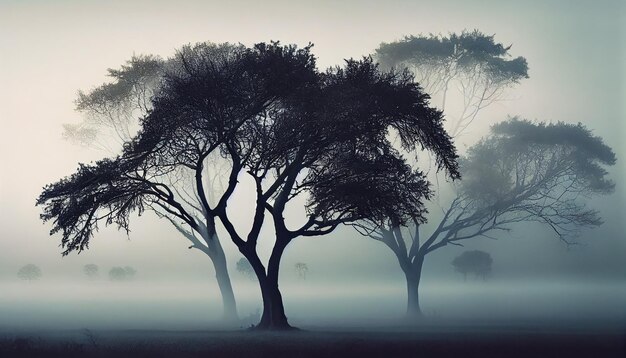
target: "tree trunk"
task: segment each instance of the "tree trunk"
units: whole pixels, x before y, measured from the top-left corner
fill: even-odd
[[[238,317],[236,302],[231,282],[228,271],[226,260],[223,251],[221,253],[221,257],[216,257],[213,261],[216,274],[216,277],[222,298],[223,304],[223,319],[227,322],[237,322],[239,318]]]
[[[280,261],[285,248],[289,241],[288,239],[281,239],[279,235],[269,260],[267,274],[260,278],[257,272],[263,299],[263,312],[261,320],[255,329],[262,330],[290,330],[295,328],[290,326],[286,317],[281,293],[279,287],[278,282]]]
[[[239,319],[237,311],[236,302],[228,270],[226,258],[222,247],[217,237],[212,237],[211,244],[207,253],[211,259],[215,270],[217,282],[221,293],[223,305],[223,321],[231,323],[238,322]]]
[[[419,286],[421,277],[423,262],[423,257],[416,257],[414,263],[412,263],[408,272],[405,271],[405,275],[407,283],[407,306],[406,317],[410,320],[421,317],[423,316],[420,305],[419,294]]]

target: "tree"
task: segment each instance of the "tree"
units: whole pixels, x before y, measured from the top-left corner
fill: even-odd
[[[306,274],[307,274],[309,269],[307,264],[302,262],[297,262],[294,266],[299,278],[304,279],[306,279]]]
[[[456,153],[449,137],[441,126],[442,120],[440,112],[428,106],[428,98],[415,83],[408,72],[381,72],[371,59],[366,58],[360,61],[348,60],[343,68],[334,68],[321,75],[316,83],[297,88],[284,103],[290,106],[270,120],[255,123],[251,138],[243,141],[262,144],[252,147],[255,152],[236,151],[244,145],[233,145],[232,155],[235,163],[241,163],[256,185],[257,193],[254,223],[247,239],[243,240],[224,213],[219,217],[235,242],[254,268],[260,283],[264,304],[264,309],[258,329],[289,329],[278,281],[280,262],[285,248],[297,237],[326,235],[340,225],[366,220],[380,224],[389,217],[398,222],[404,222],[409,218],[420,220],[424,211],[422,198],[429,194],[428,183],[422,173],[411,168],[393,147],[387,135],[394,130],[405,148],[421,146],[435,154],[438,165],[456,175]],[[256,239],[266,211],[270,214],[276,237],[266,271],[256,252]],[[308,196],[306,221],[292,229],[286,224],[284,214],[287,207],[299,194]],[[231,185],[236,185],[236,176],[232,176]]]
[[[63,137],[73,143],[114,153],[133,137],[139,128],[139,119],[149,111],[151,106],[150,99],[158,89],[161,81],[166,72],[167,66],[173,65],[173,61],[165,61],[157,56],[147,55],[134,56],[118,69],[108,69],[108,76],[112,78],[112,82],[105,83],[87,92],[79,91],[75,109],[85,114],[83,121],[77,124],[64,124]]]
[[[484,281],[491,272],[493,261],[490,254],[486,252],[478,250],[474,250],[472,251],[465,251],[460,255],[455,258],[452,262],[455,271],[463,274],[464,280],[467,280],[467,273],[474,273],[478,277],[482,277]]]
[[[228,321],[237,320],[236,302],[230,281],[225,255],[215,225],[216,212],[227,205],[218,195],[223,168],[214,164],[221,158],[215,140],[216,129],[206,138],[184,136],[188,128],[179,128],[181,132],[175,132],[176,125],[182,125],[181,121],[161,122],[150,128],[144,124],[141,135],[131,136],[132,118],[147,116],[152,111],[152,97],[166,86],[175,86],[174,78],[192,76],[196,71],[203,70],[204,79],[211,81],[210,86],[194,89],[200,93],[206,91],[213,95],[213,109],[222,113],[246,116],[275,100],[261,84],[262,78],[254,78],[246,62],[245,47],[236,45],[201,43],[194,46],[185,46],[172,58],[164,61],[152,56],[135,57],[119,70],[109,70],[115,81],[101,86],[87,94],[79,93],[78,109],[87,113],[87,121],[80,125],[91,133],[104,130],[121,142],[126,141],[127,153],[112,159],[106,159],[91,166],[81,165],[76,175],[46,188],[37,202],[41,205],[50,204],[46,210],[55,207],[55,211],[41,216],[45,220],[56,219],[52,233],[63,231],[64,254],[85,249],[98,223],[117,224],[119,228],[128,229],[128,215],[135,210],[140,214],[148,208],[172,224],[191,244],[190,248],[198,249],[207,255],[213,263],[224,306],[224,318]],[[179,138],[180,144],[156,154],[156,148],[162,142],[175,143]],[[61,207],[80,197],[91,202],[84,201],[72,211]],[[221,134],[228,130],[222,126],[228,118],[213,118],[212,125],[223,130]],[[99,195],[102,188],[111,188],[107,195]],[[98,211],[107,212],[101,217],[92,216]],[[177,150],[184,151],[183,155],[174,158]],[[215,205],[214,210],[206,210],[209,205]],[[195,132],[202,129],[194,126]],[[237,76],[240,81],[232,81]]]
[[[407,67],[416,75],[416,79],[431,96],[441,97],[440,108],[446,112],[450,125],[450,134],[454,137],[458,136],[474,121],[481,110],[491,104],[504,98],[506,89],[518,84],[521,80],[528,77],[528,66],[525,57],[510,58],[509,51],[511,47],[496,43],[493,36],[486,35],[477,30],[464,31],[460,34],[451,33],[447,36],[428,35],[408,36],[398,42],[382,43],[376,51],[374,55],[384,68]],[[453,116],[446,106],[450,90],[455,88],[461,93],[460,113]]]
[[[83,266],[83,271],[90,279],[92,279],[99,275],[99,268],[97,265],[93,264],[88,264]]]
[[[237,261],[236,266],[237,271],[251,280],[255,280],[256,278],[254,271],[254,270],[246,258],[242,258]]]
[[[574,239],[581,229],[599,226],[602,222],[598,212],[586,206],[586,201],[595,195],[611,193],[615,185],[607,177],[605,166],[614,165],[616,158],[611,148],[582,124],[573,125],[560,122],[555,124],[537,123],[512,118],[491,127],[491,134],[474,145],[460,162],[463,179],[456,188],[457,194],[430,235],[424,238],[420,234],[420,223],[415,221],[410,226],[394,225],[364,233],[382,242],[394,252],[406,277],[408,295],[407,316],[420,316],[419,289],[423,263],[427,254],[448,245],[462,246],[463,241],[480,237],[494,238],[493,233],[508,232],[518,223],[536,223],[545,225],[566,245],[575,245]]]
[[[137,272],[134,268],[129,266],[126,266],[123,268],[126,274],[126,277],[129,279],[133,279],[135,276]]]
[[[123,281],[132,280],[136,274],[136,270],[133,268],[129,266],[124,266],[126,267],[113,267],[109,272],[109,278],[114,281]]]
[[[134,56],[118,69],[108,69],[108,73],[112,80],[86,93],[80,90],[76,103],[76,109],[85,115],[83,121],[78,124],[64,124],[64,138],[78,144],[106,151],[110,154],[118,154],[118,150],[135,136],[140,126],[140,121],[152,108],[152,97],[158,92],[169,73],[177,71],[185,65],[185,61],[196,61],[192,58],[200,56],[208,57],[216,63],[223,61],[230,56],[235,57],[234,53],[242,51],[243,47],[226,43],[218,45],[207,43],[200,43],[193,46],[184,46],[174,58],[164,60],[157,56],[147,55]],[[235,299],[218,233],[214,230],[212,238],[207,237],[212,230],[187,230],[176,217],[158,205],[148,204],[144,207],[170,222],[191,244],[190,248],[196,248],[206,254],[213,263],[224,306],[224,320],[235,322],[238,318]],[[199,208],[199,198],[195,192],[194,177],[188,178],[189,174],[176,171],[161,174],[157,181],[164,183],[178,196],[177,201],[186,203],[186,209],[190,214],[201,218],[204,214]],[[218,155],[209,155],[204,163],[205,171],[202,176],[207,199],[211,204],[216,201],[215,197],[223,187],[222,180],[225,165]],[[197,240],[196,235],[201,237],[202,241]]]
[[[146,209],[153,209],[173,224],[193,244],[189,247],[199,249],[210,257],[214,265],[224,304],[225,317],[236,317],[236,308],[224,254],[215,225],[218,214],[226,209],[228,195],[211,197],[211,192],[206,190],[215,174],[206,172],[207,164],[227,153],[220,146],[253,117],[264,114],[279,100],[281,93],[289,93],[293,83],[300,84],[298,71],[290,73],[289,60],[298,65],[295,49],[285,51],[279,46],[271,47],[276,51],[264,51],[229,45],[200,44],[185,47],[171,60],[159,86],[158,108],[153,109],[150,102],[149,119],[142,122],[141,132],[126,144],[122,155],[115,158],[102,160],[93,165],[81,165],[73,176],[46,187],[37,203],[45,206],[41,219],[55,221],[51,233],[62,232],[63,254],[86,249],[98,223],[115,224],[127,231],[129,214],[136,211],[140,214]],[[116,95],[106,101],[115,109]],[[309,69],[301,66],[300,73]],[[195,106],[196,112],[186,110]],[[278,61],[272,65],[272,57]]]
[[[407,71],[382,73],[371,59],[347,61],[345,67],[318,73],[310,47],[302,48],[262,43],[227,56],[212,57],[202,50],[179,53],[181,65],[168,73],[162,86],[152,100],[152,108],[142,122],[139,134],[125,146],[123,155],[81,168],[72,176],[45,188],[37,203],[45,206],[42,219],[55,221],[52,232],[63,232],[62,246],[68,251],[85,249],[99,221],[128,229],[128,213],[143,210],[146,205],[156,205],[197,232],[210,232],[207,238],[214,238],[216,217],[221,222],[232,241],[254,269],[262,293],[263,310],[258,329],[289,329],[278,281],[281,257],[288,244],[297,237],[325,235],[342,224],[365,220],[381,223],[391,217],[395,222],[404,223],[410,218],[421,221],[424,211],[422,199],[429,194],[428,183],[423,174],[410,168],[388,140],[388,132],[394,131],[405,149],[420,147],[435,153],[438,166],[458,177],[455,148],[443,128],[441,112],[428,106],[428,99]],[[251,201],[254,211],[250,230],[244,235],[232,224],[227,204],[244,175],[255,185],[255,197]],[[216,153],[231,163],[225,190],[213,205],[207,201],[202,177],[205,159]],[[156,177],[187,170],[193,175],[198,204],[178,200],[178,193]],[[258,258],[257,243],[266,212],[270,215],[276,237],[267,266]],[[287,227],[284,217],[286,206],[300,195],[308,196],[307,220],[293,229]],[[185,204],[203,213],[199,218],[187,212]]]
[[[27,264],[18,270],[17,275],[19,279],[29,281],[41,279],[42,273],[41,269],[37,266],[33,264]]]

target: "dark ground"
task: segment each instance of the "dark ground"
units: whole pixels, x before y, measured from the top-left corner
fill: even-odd
[[[568,357],[626,357],[626,331],[623,326],[605,329],[578,327],[515,327],[423,326],[410,328],[405,327],[374,330],[333,330],[312,327],[306,330],[285,332],[215,331],[170,331],[148,330],[106,331],[83,331],[0,332],[0,357],[217,357],[421,357]]]

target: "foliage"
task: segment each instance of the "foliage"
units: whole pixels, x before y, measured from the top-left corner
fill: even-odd
[[[33,264],[27,264],[19,269],[17,273],[18,278],[22,280],[27,280],[29,281],[41,279],[42,273],[41,269],[37,266]]]
[[[122,144],[131,139],[137,130],[137,118],[146,113],[151,108],[150,100],[156,90],[167,66],[166,62],[156,56],[146,55],[134,56],[118,69],[108,69],[108,75],[113,81],[104,84],[88,92],[79,91],[75,109],[86,114],[83,122],[76,124],[64,124],[64,138],[81,145],[112,151],[110,140]]]
[[[471,251],[465,251],[460,255],[458,256],[452,261],[455,271],[462,273],[466,279],[467,273],[474,273],[478,277],[482,277],[484,280],[491,273],[493,260],[490,254],[486,252],[478,250]]]
[[[494,35],[486,35],[477,30],[472,31],[464,31],[460,34],[451,33],[447,36],[429,35],[408,36],[398,42],[382,43],[376,51],[374,56],[385,68],[400,67],[408,67],[416,76],[418,81],[431,96],[442,94],[442,109],[446,110],[446,99],[450,88],[457,88],[463,98],[462,112],[452,120],[451,135],[456,137],[471,124],[482,109],[503,98],[504,91],[528,77],[528,66],[525,57],[510,58],[509,51],[511,47],[495,42]],[[448,119],[452,119],[447,110]]]

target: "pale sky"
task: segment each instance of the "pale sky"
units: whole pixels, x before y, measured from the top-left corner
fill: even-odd
[[[136,262],[147,267],[161,266],[172,269],[210,271],[208,259],[198,252],[190,252],[185,241],[165,222],[159,222],[149,214],[134,221],[130,241],[113,229],[100,230],[87,253],[60,259],[59,236],[48,237],[49,226],[41,223],[34,203],[43,186],[73,172],[79,163],[94,160],[103,154],[74,146],[61,138],[62,123],[79,121],[73,102],[79,89],[87,90],[106,81],[106,69],[119,67],[134,54],[148,53],[168,57],[181,45],[200,41],[252,43],[273,40],[304,46],[313,41],[320,68],[341,64],[343,59],[370,54],[382,42],[389,42],[410,34],[459,32],[465,29],[476,29],[496,36],[497,41],[513,45],[511,55],[527,57],[530,77],[511,92],[511,99],[491,107],[462,141],[470,143],[484,133],[488,125],[513,114],[530,119],[584,123],[614,148],[619,161],[610,174],[617,183],[616,194],[593,202],[605,217],[606,225],[589,235],[588,253],[575,253],[565,258],[564,248],[550,238],[545,245],[537,239],[526,245],[521,238],[513,243],[499,242],[502,258],[514,258],[518,254],[533,254],[544,269],[556,255],[570,266],[580,260],[602,273],[618,270],[619,259],[626,256],[626,238],[624,233],[626,168],[625,164],[626,110],[624,85],[626,81],[626,7],[622,1],[215,1],[16,1],[0,0],[0,277],[13,275],[17,267],[30,262],[40,262],[52,271],[93,261],[112,265]],[[339,268],[350,264],[339,262],[358,247],[357,263],[371,271],[400,272],[390,252],[344,228],[330,238],[294,243],[287,256],[295,260],[306,253],[312,262],[320,254]],[[521,259],[511,264],[525,269]],[[604,254],[612,255],[606,261],[597,257]],[[226,251],[235,252],[229,242]]]

